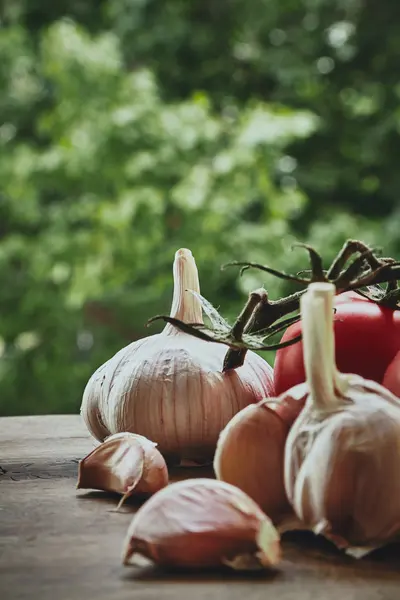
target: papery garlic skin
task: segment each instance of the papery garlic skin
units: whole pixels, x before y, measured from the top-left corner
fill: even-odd
[[[289,428],[276,412],[269,408],[269,402],[264,400],[259,403],[248,406],[236,414],[220,434],[214,459],[214,471],[218,479],[236,486],[249,495],[275,523],[280,523],[285,515],[291,512],[286,495],[283,478],[284,449]]]
[[[326,418],[324,426],[318,431],[318,424],[315,433],[308,441],[309,446],[306,456],[300,451],[292,456],[292,461],[301,463],[301,468],[291,480],[295,485],[287,485],[292,491],[292,503],[299,518],[312,527],[315,533],[326,535],[340,547],[376,547],[388,542],[400,534],[400,479],[399,475],[400,453],[400,409],[389,405],[382,409],[374,394],[369,398],[365,396],[366,390],[361,391],[357,400],[352,389],[352,400],[359,403],[344,411]],[[294,426],[293,437],[288,443],[297,446],[296,429],[301,430],[305,419],[308,427],[310,421],[305,413]],[[287,469],[289,482],[292,470]]]
[[[168,485],[168,471],[164,458],[157,449],[155,443],[137,434],[123,432],[109,437],[79,462],[77,489],[94,489],[115,492],[122,494],[121,505],[127,497],[133,494],[153,494]]]
[[[189,460],[202,463],[212,460],[220,431],[239,410],[273,393],[273,375],[271,366],[255,353],[248,353],[245,364],[234,372],[221,373],[226,350],[224,345],[200,340],[178,330],[172,324],[167,324],[162,332],[135,342],[122,349],[93,374],[84,390],[81,413],[90,432],[101,442],[107,435],[125,431],[137,433],[156,442],[161,453],[171,461]],[[186,249],[176,251],[174,265],[174,293],[171,315],[187,322],[202,323],[202,311],[200,301],[190,291],[199,292],[198,272],[192,253]]]
[[[332,300],[335,289],[329,284],[311,284],[301,303],[308,395],[304,408],[290,430],[285,447],[285,488],[289,499],[298,517],[317,534],[322,534],[353,555],[360,556],[397,538],[400,533],[400,400],[379,384],[356,375],[339,373],[334,362],[334,345]],[[292,388],[295,393],[303,385]]]
[[[215,567],[225,564],[236,569],[257,569],[275,566],[279,563],[281,555],[279,535],[269,519],[255,502],[239,489],[226,483],[210,479],[199,478],[181,481],[170,485],[153,496],[140,508],[133,518],[123,546],[123,563],[128,564],[135,555],[143,556],[160,565],[179,567]]]

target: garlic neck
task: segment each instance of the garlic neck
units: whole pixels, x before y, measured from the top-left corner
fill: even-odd
[[[301,308],[303,343],[304,363],[307,380],[310,391],[310,400],[314,409],[323,412],[337,409],[341,403],[340,397],[335,393],[336,389],[341,387],[340,382],[340,375],[337,370],[335,362],[335,350],[333,320],[333,298],[335,294],[335,287],[328,283],[312,283],[301,300]]]
[[[174,287],[172,304],[170,314],[171,317],[176,318],[186,323],[203,323],[202,308],[199,299],[190,292],[200,293],[200,287],[197,267],[193,256],[190,250],[183,248],[176,252],[173,267],[173,275]],[[167,324],[163,333],[169,335],[181,333],[171,324]]]

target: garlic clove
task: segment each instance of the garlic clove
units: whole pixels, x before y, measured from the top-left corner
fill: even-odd
[[[280,537],[269,518],[249,496],[234,486],[217,480],[199,478],[173,483],[153,496],[138,510],[130,525],[123,548],[123,562],[126,566],[134,556],[139,555],[163,566],[190,567],[194,568],[227,565],[235,569],[259,569],[277,566],[281,558]]]
[[[259,550],[256,554],[238,554],[233,559],[223,558],[222,563],[236,570],[257,570],[262,567],[269,568],[277,565],[281,559],[281,551],[279,535],[277,537],[277,530],[271,526],[271,522],[268,520],[262,522],[256,539],[256,543]]]
[[[140,435],[125,432],[110,436],[79,463],[77,489],[93,489],[116,492],[122,494],[118,509],[132,493],[150,495],[168,485],[168,473],[165,461],[154,443]]]
[[[284,487],[283,474],[284,452],[286,439],[289,428],[276,412],[268,406],[268,401],[264,400],[257,404],[248,406],[236,414],[221,433],[218,442],[214,460],[214,469],[218,479],[236,486],[249,495],[272,519],[274,523],[280,522],[283,516],[291,512]]]

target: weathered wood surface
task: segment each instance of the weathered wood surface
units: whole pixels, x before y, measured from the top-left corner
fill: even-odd
[[[198,600],[203,599],[256,600],[260,599],[299,600],[400,600],[400,546],[392,547],[361,561],[342,556],[328,544],[309,536],[296,536],[284,541],[284,559],[278,573],[247,576],[226,571],[210,573],[167,573],[155,568],[122,567],[120,559],[122,542],[136,504],[130,501],[121,513],[113,512],[118,497],[98,492],[87,493],[75,490],[78,460],[94,447],[94,443],[87,433],[78,416],[49,416],[45,417],[0,418],[0,600],[32,599],[42,600],[119,600],[136,598],[146,600]]]

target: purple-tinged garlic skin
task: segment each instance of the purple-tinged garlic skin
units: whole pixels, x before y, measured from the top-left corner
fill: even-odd
[[[250,405],[236,414],[221,433],[218,442],[214,460],[214,471],[218,479],[236,486],[249,495],[275,523],[279,523],[291,510],[286,494],[283,479],[284,449],[289,428],[277,413],[269,407],[268,400],[259,403]]]
[[[274,567],[279,563],[281,555],[279,534],[269,519],[255,502],[239,489],[224,482],[208,479],[199,478],[181,481],[170,485],[153,496],[140,508],[133,518],[123,546],[123,561],[126,565],[137,555],[147,558],[157,564],[168,567],[206,568],[227,565],[235,569],[257,569]]]
[[[168,470],[164,459],[156,447],[155,443],[137,434],[123,432],[109,437],[84,458],[79,464],[77,489],[92,489],[116,492],[123,496],[119,505],[131,494],[151,495],[168,485]]]

